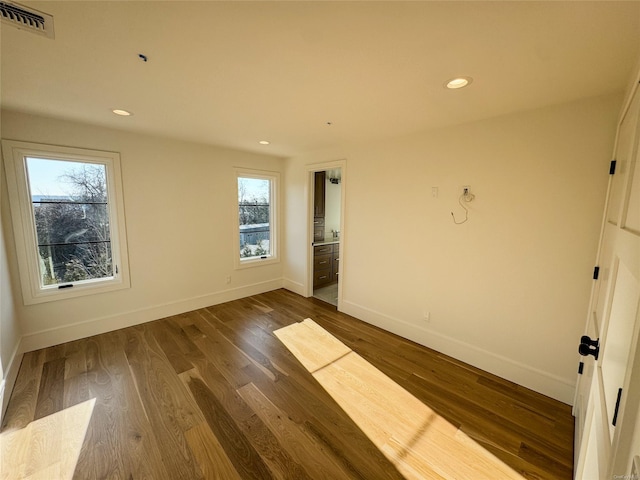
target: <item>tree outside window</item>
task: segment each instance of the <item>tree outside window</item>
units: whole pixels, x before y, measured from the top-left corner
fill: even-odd
[[[42,286],[109,277],[115,275],[111,251],[106,173],[104,165],[37,158],[27,158],[26,161],[37,236],[41,281]],[[51,195],[41,193],[47,191],[55,193]]]
[[[27,305],[111,291],[130,287],[122,186],[120,172],[120,157],[118,153],[8,140],[3,140],[2,145],[18,263],[23,300]]]
[[[253,261],[262,261],[268,259],[274,259],[275,235],[275,193],[277,175],[271,175],[250,171],[237,172],[238,215],[238,256],[241,264],[247,264]]]

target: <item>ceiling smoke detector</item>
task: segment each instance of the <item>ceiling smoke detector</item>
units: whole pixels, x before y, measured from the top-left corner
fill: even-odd
[[[27,8],[19,4],[0,1],[0,18],[4,24],[10,25],[22,30],[27,31],[53,39],[54,33],[53,16],[31,8]]]

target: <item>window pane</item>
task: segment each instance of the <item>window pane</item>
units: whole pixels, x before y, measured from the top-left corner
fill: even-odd
[[[107,204],[82,204],[60,203],[33,203],[33,210],[35,219],[38,245],[103,241],[109,240],[109,222]]]
[[[108,277],[113,276],[113,267],[110,241],[103,243],[83,243],[66,245],[44,246],[39,246],[41,280],[42,286]]]
[[[240,245],[240,258],[262,257],[271,255],[270,240],[270,218],[271,214],[270,195],[271,181],[266,179],[238,177],[238,190]]]
[[[26,158],[29,181],[29,186],[32,197],[41,200],[45,199],[72,202],[107,202],[106,165],[68,161],[34,158]]]
[[[109,212],[107,202],[106,165],[35,158],[26,158],[27,170],[40,260],[39,265],[42,286],[108,277],[114,276],[110,240]]]

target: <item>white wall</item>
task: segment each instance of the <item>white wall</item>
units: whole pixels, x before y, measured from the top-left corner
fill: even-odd
[[[346,158],[346,208],[341,255],[343,296],[340,308],[347,313],[570,404],[572,400],[578,359],[576,349],[585,321],[616,123],[622,95],[603,97],[436,130],[372,144],[352,144],[291,159],[286,166],[287,206],[285,284],[298,286],[306,282],[307,217],[299,196],[308,195],[306,165]],[[464,214],[457,201],[462,185],[469,185],[476,198],[470,205],[469,222],[455,226],[450,211],[460,220]],[[440,190],[437,198],[432,197],[433,186]],[[430,322],[425,322],[424,313],[430,312]]]
[[[2,116],[2,138],[120,152],[121,157],[126,221],[132,285],[130,289],[28,306],[17,305],[17,312],[22,324],[23,348],[27,351],[232,299],[280,287],[282,283],[282,263],[234,271],[233,245],[237,240],[234,223],[234,212],[237,204],[233,166],[282,172],[283,160],[278,158],[51,119],[13,112],[3,111]],[[224,282],[229,274],[232,280],[229,285]],[[19,289],[18,281],[14,279],[14,289]]]
[[[9,225],[11,221],[8,203],[6,184],[6,180],[3,173],[2,162],[0,162],[0,288],[0,420],[8,402],[21,361],[20,342],[21,330],[16,309],[16,304],[9,271],[7,250],[13,250],[13,240],[5,234],[6,229],[5,225]]]

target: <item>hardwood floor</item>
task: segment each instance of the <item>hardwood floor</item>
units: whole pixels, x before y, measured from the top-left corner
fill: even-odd
[[[26,354],[2,425],[0,478],[95,479],[330,479],[399,479],[413,476],[394,463],[394,454],[406,457],[410,451],[376,446],[377,437],[369,431],[383,426],[383,411],[369,415],[358,414],[359,401],[343,399],[328,387],[337,371],[310,372],[273,332],[310,318],[344,345],[346,354],[358,356],[356,367],[363,372],[370,366],[387,380],[360,373],[378,399],[402,396],[403,410],[398,409],[399,427],[410,425],[415,411],[431,410],[443,431],[466,442],[474,453],[457,446],[444,448],[445,440],[433,441],[430,448],[445,460],[436,469],[420,471],[414,478],[485,478],[487,466],[475,454],[491,457],[498,467],[532,479],[570,479],[572,475],[573,421],[570,407],[344,315],[317,299],[305,299],[283,289]]]

